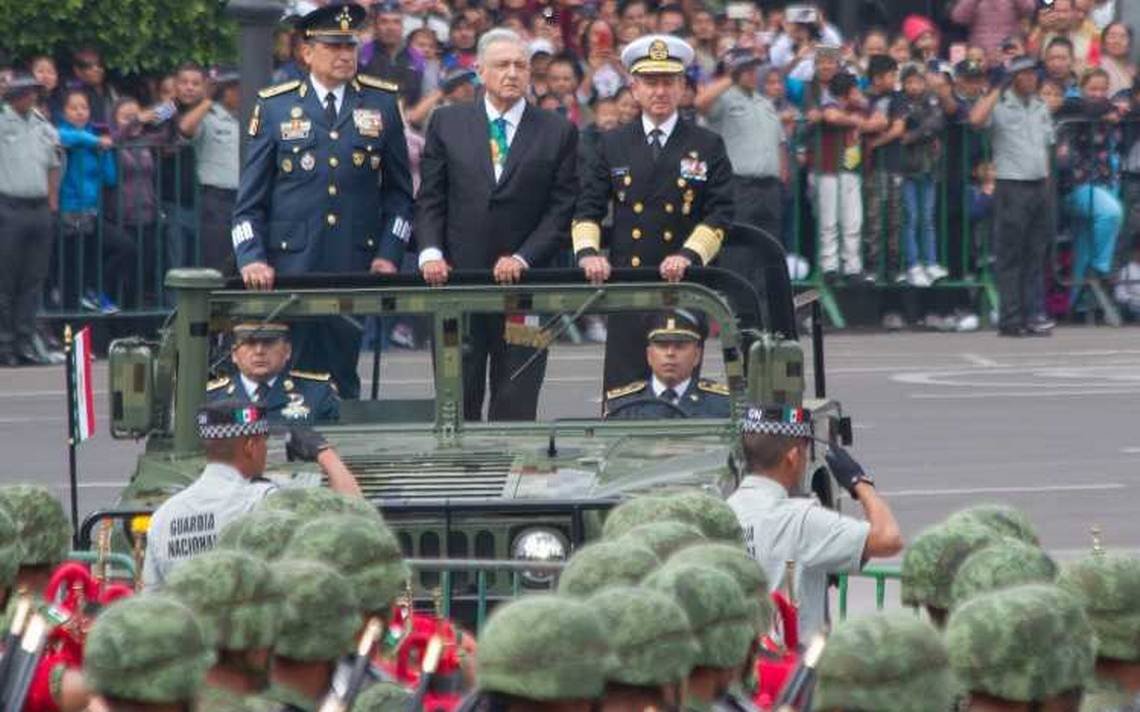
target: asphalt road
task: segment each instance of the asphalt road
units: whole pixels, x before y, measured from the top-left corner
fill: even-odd
[[[826,338],[829,394],[841,400],[855,422],[856,454],[877,477],[909,537],[958,508],[982,501],[1008,502],[1027,511],[1040,529],[1045,546],[1064,559],[1088,549],[1091,526],[1100,526],[1106,546],[1140,550],[1140,516],[1136,516],[1140,483],[1140,329],[1067,328],[1046,340],[1006,340],[990,334],[844,334]],[[0,371],[0,451],[5,455],[0,482],[36,481],[67,495],[66,419],[62,368],[30,368]],[[111,440],[107,434],[106,368],[100,363],[96,369],[98,436],[79,448],[80,513],[111,504],[131,472],[140,444]],[[557,346],[552,356],[541,407],[543,416],[596,414],[600,391],[601,352],[598,346]],[[384,357],[383,394],[392,397],[430,393],[428,357],[425,352],[398,352]]]

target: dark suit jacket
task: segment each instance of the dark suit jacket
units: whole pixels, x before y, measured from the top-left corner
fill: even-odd
[[[415,233],[419,250],[431,247],[440,248],[451,265],[459,269],[490,269],[498,258],[518,253],[532,268],[547,266],[561,245],[567,245],[577,189],[576,159],[577,131],[565,118],[527,105],[512,141],[501,180],[496,183],[490,153],[490,130],[484,102],[480,96],[474,104],[447,106],[435,111],[429,123],[421,166],[421,185],[415,208]]]

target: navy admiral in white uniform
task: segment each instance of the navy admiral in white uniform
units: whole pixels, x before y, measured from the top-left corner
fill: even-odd
[[[700,418],[726,418],[730,416],[729,389],[722,384],[697,378],[703,355],[703,344],[707,334],[705,320],[691,311],[679,309],[658,315],[652,322],[647,336],[648,344],[645,351],[650,377],[606,392],[606,418],[619,419],[646,419],[679,417]]]
[[[207,402],[229,399],[260,405],[271,424],[317,424],[334,422],[339,419],[340,398],[329,374],[286,369],[292,354],[288,325],[280,323],[242,323],[234,326],[231,357],[237,375],[221,377],[207,384]]]
[[[248,128],[250,139],[235,206],[232,238],[237,265],[248,289],[272,289],[277,277],[315,273],[396,272],[410,238],[413,207],[412,186],[404,130],[398,107],[396,85],[357,72],[356,33],[366,14],[357,4],[335,4],[318,8],[297,22],[304,39],[302,54],[311,73],[303,80],[293,80],[261,91]],[[295,364],[302,369],[331,373],[346,399],[359,396],[357,365],[361,336],[356,326],[336,317],[295,326],[293,336]]]

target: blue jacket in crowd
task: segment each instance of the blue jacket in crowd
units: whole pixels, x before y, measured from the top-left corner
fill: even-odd
[[[66,166],[60,188],[60,212],[65,213],[92,212],[99,208],[101,191],[104,186],[113,186],[116,182],[116,168],[113,152],[99,148],[99,136],[91,130],[91,125],[78,128],[62,120],[57,126],[61,143],[66,150]]]

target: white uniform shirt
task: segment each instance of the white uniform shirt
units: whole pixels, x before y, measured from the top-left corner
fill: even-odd
[[[823,507],[813,498],[791,498],[781,484],[767,477],[752,475],[744,478],[739,488],[727,501],[736,514],[744,530],[748,551],[766,573],[771,591],[782,588],[787,560],[795,561],[794,590],[799,602],[799,632],[802,640],[818,631],[827,619],[827,576],[833,574],[858,571],[861,567],[864,548],[870,528],[869,523],[845,516]]]
[[[228,523],[251,510],[268,494],[278,488],[275,484],[264,481],[250,481],[234,468],[223,463],[208,463],[197,480],[185,489],[164,502],[153,515],[148,532],[143,577],[145,590],[155,590],[163,585],[173,568],[181,562],[212,549],[220,532]]]

